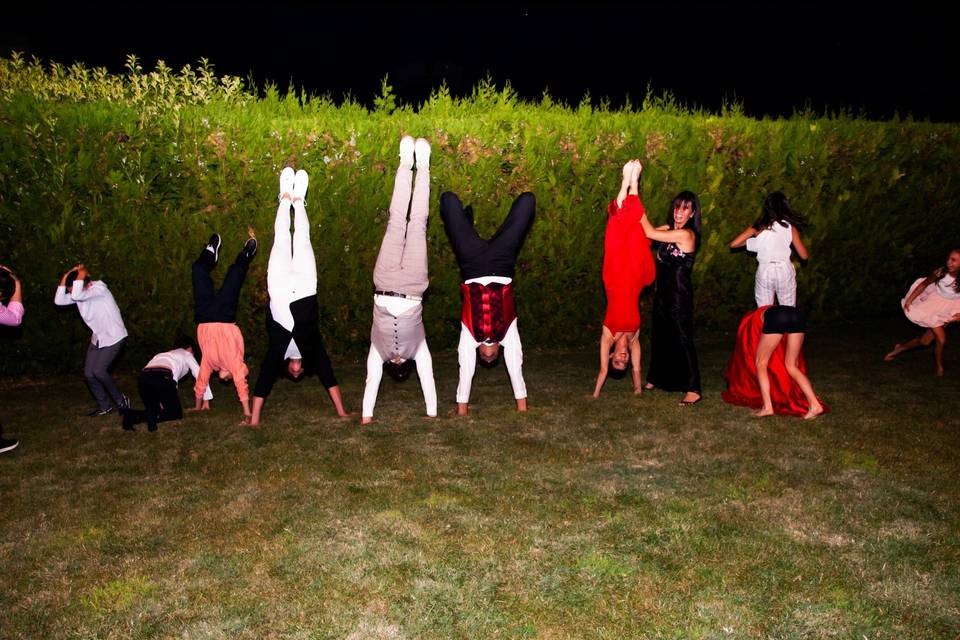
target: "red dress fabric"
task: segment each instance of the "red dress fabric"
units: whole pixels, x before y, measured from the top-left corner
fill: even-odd
[[[720,394],[727,403],[758,409],[762,408],[763,403],[760,391],[755,360],[757,348],[763,325],[763,313],[769,305],[747,312],[742,318],[737,333],[736,345],[725,372],[728,388]],[[775,414],[784,415],[805,416],[809,410],[809,406],[802,391],[789,375],[785,366],[785,340],[781,340],[771,356],[768,366],[768,375],[770,382],[771,400]],[[801,349],[797,364],[800,371],[806,373],[805,358]],[[830,409],[821,401],[826,414]]]
[[[604,324],[612,333],[625,332],[634,333],[640,326],[639,297],[643,289],[653,282],[656,274],[654,262],[650,250],[650,243],[640,222],[645,211],[638,195],[628,195],[620,208],[615,199],[609,203],[604,243],[603,280],[607,301]]]

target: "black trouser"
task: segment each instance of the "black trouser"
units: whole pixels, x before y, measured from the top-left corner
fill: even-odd
[[[496,276],[513,277],[516,259],[526,234],[532,223],[535,211],[535,197],[531,192],[526,192],[517,197],[503,223],[489,240],[482,240],[474,229],[472,217],[464,208],[458,196],[451,192],[445,192],[440,199],[441,216],[461,270],[462,280],[486,276]]]
[[[229,268],[219,291],[215,292],[213,282],[210,273],[215,265],[213,253],[204,249],[192,266],[192,276],[195,312],[195,320],[197,324],[213,322],[232,323],[236,321],[236,315],[240,292],[252,257],[247,257],[243,250],[239,253],[235,261]]]
[[[138,382],[139,394],[145,406],[145,410],[126,410],[124,424],[133,425],[146,422],[150,431],[156,430],[157,423],[165,421],[182,419],[183,412],[176,383],[171,370],[162,368],[145,369],[141,371]]]

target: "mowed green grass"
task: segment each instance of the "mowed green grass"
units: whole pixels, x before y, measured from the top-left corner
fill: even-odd
[[[2,416],[8,434],[22,439],[17,451],[0,456],[0,638],[956,638],[960,628],[960,347],[947,345],[947,378],[936,380],[929,350],[886,364],[880,360],[892,343],[914,335],[905,323],[820,327],[811,332],[807,351],[812,381],[834,412],[810,423],[794,418],[753,419],[746,409],[725,405],[719,395],[733,333],[700,336],[705,401],[679,409],[677,393],[631,395],[628,380],[609,381],[600,401],[590,399],[597,359],[591,349],[567,353],[527,351],[525,365],[531,411],[516,414],[505,369],[478,369],[470,418],[450,417],[457,377],[453,351],[434,354],[442,418],[425,421],[418,383],[383,380],[375,425],[335,419],[318,381],[280,382],[267,404],[264,429],[238,427],[239,409],[231,387],[215,386],[214,410],[163,426],[156,434],[123,432],[115,418],[82,419],[93,403],[79,376],[3,380]],[[358,411],[364,373],[359,363],[340,362],[337,371],[351,410]],[[127,393],[135,391],[135,377],[129,372],[120,379]]]

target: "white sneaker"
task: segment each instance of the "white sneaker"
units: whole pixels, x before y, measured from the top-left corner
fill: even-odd
[[[423,138],[417,138],[415,142],[415,153],[417,168],[420,169],[429,169],[431,147],[428,141]]]
[[[404,136],[400,142],[399,153],[401,166],[413,167],[414,157],[415,144],[414,139],[410,136]]]
[[[293,194],[294,198],[304,199],[308,188],[309,178],[307,172],[303,169],[296,171],[293,188]]]
[[[278,200],[282,200],[284,194],[292,194],[294,190],[295,178],[295,173],[292,167],[285,167],[280,174]]]

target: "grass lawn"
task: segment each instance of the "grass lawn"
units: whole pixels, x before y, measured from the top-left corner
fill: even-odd
[[[4,380],[0,417],[21,446],[0,457],[0,638],[671,638],[958,638],[960,623],[960,346],[947,345],[947,378],[934,379],[932,353],[910,353],[887,365],[881,359],[893,343],[915,335],[903,321],[865,327],[818,327],[811,332],[807,352],[812,382],[834,412],[811,422],[778,417],[759,420],[719,399],[733,333],[703,336],[699,343],[706,400],[693,407],[678,408],[679,395],[654,392],[632,397],[628,379],[609,381],[600,401],[589,398],[596,372],[594,351],[526,353],[525,372],[532,410],[516,414],[506,371],[477,368],[471,417],[425,420],[418,382],[383,381],[374,425],[336,419],[318,381],[279,382],[265,409],[265,429],[242,428],[232,387],[215,385],[214,410],[147,432],[123,433],[118,418],[78,418],[94,406],[80,376]],[[452,406],[456,381],[455,351],[434,354],[442,414]],[[350,410],[358,411],[364,373],[359,363],[341,363],[337,369]],[[133,396],[135,376],[124,372],[120,386]]]

